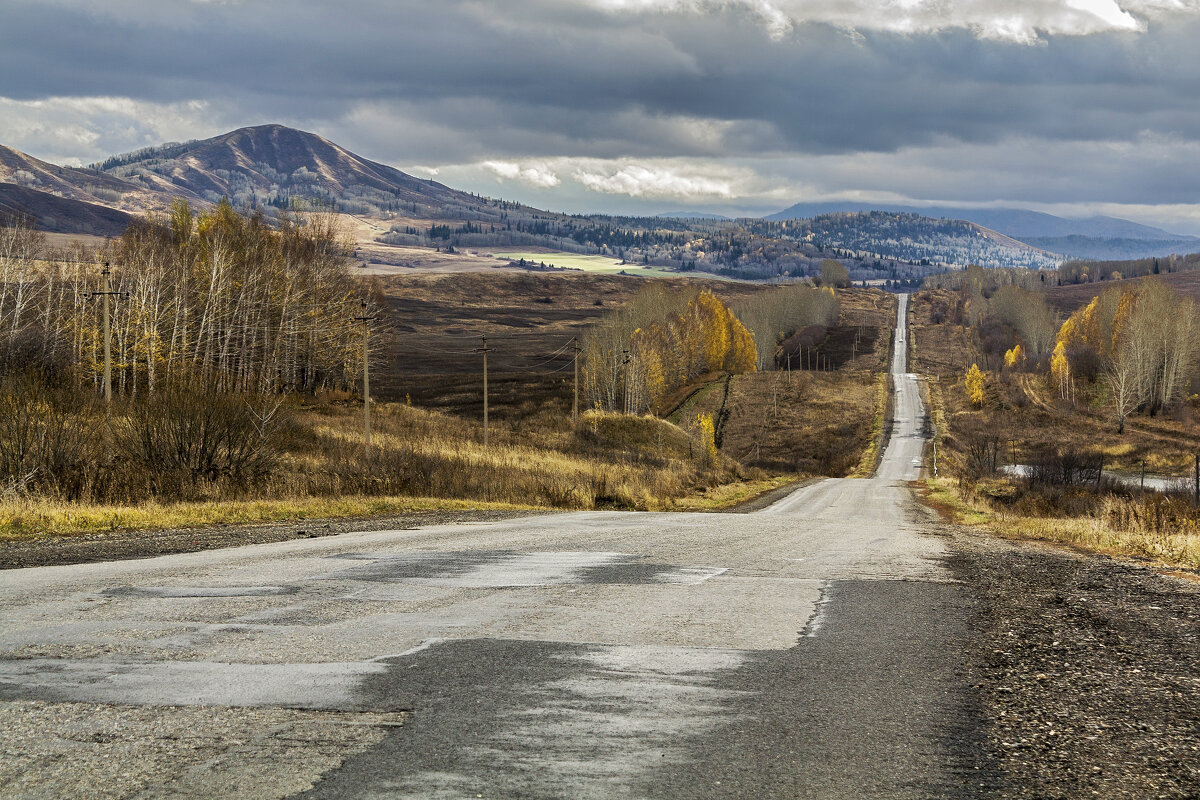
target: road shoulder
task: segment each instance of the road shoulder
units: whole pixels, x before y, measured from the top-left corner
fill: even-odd
[[[134,559],[329,536],[351,532],[390,530],[407,530],[436,525],[494,521],[552,513],[546,511],[457,510],[453,511],[424,511],[398,515],[306,520],[248,525],[219,525],[205,527],[141,531],[119,530],[88,534],[53,536],[0,542],[0,570]]]
[[[971,622],[980,680],[979,696],[988,722],[986,741],[989,759],[1003,775],[1005,798],[1185,798],[1200,794],[1200,584],[1161,574],[1153,566],[1029,543],[1009,541],[960,527],[952,537],[952,567],[957,576],[973,588],[978,600]]]

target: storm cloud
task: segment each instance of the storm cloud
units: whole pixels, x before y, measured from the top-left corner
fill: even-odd
[[[1151,222],[1155,205],[1170,206],[1177,224],[1200,230],[1200,215],[1186,210],[1200,195],[1196,158],[1200,134],[1199,2],[1195,0],[1011,0],[1003,2],[776,0],[440,0],[436,3],[322,0],[198,2],[186,0],[6,0],[0,29],[0,141],[46,159],[77,164],[161,141],[203,137],[248,124],[277,121],[315,131],[366,156],[474,190],[571,210],[647,210],[668,201],[736,211],[773,210],[799,200],[844,197],[1131,209]]]

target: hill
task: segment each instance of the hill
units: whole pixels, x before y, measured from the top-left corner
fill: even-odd
[[[1027,237],[1022,240],[1029,244],[1072,258],[1112,260],[1158,257],[1187,253],[1200,249],[1200,238],[1182,237],[1155,240],[1136,238],[1101,238],[1076,235],[1058,237]]]
[[[132,213],[168,206],[172,196],[190,195],[186,188],[178,187],[171,193],[165,194],[140,184],[124,180],[96,169],[67,167],[52,164],[0,144],[0,183],[33,190],[67,199],[116,208]]]
[[[92,166],[113,179],[149,186],[160,192],[177,193],[182,189],[211,203],[227,196],[237,207],[254,208],[263,206],[292,207],[328,206],[350,213],[374,215],[397,213],[422,217],[458,216],[455,212],[483,204],[479,198],[432,181],[419,179],[387,165],[369,161],[317,135],[275,124],[247,127],[209,139],[146,149],[114,157]]]
[[[931,266],[962,266],[973,264],[989,267],[1022,267],[1040,269],[1057,266],[1060,260],[1054,255],[969,221],[930,218],[911,213],[871,212],[845,212],[821,215],[814,218],[751,224],[786,237],[815,244],[835,255],[868,260],[894,260]]]
[[[0,216],[29,216],[38,230],[55,233],[96,235],[112,237],[119,236],[134,218],[123,211],[92,203],[62,197],[12,184],[0,184]]]
[[[1111,259],[1150,257],[1193,251],[1200,247],[1200,238],[1172,233],[1162,229],[1118,218],[1097,216],[1081,219],[1069,219],[1025,209],[985,209],[945,206],[923,207],[907,205],[877,205],[858,203],[800,203],[766,218],[778,221],[809,218],[834,213],[856,213],[874,210],[972,222],[1043,250],[1069,257]]]

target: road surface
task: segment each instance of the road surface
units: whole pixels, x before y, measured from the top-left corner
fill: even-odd
[[[923,411],[915,378],[906,374],[903,296],[894,353],[895,421],[876,479],[820,481],[755,514],[576,513],[488,523],[354,534],[124,562],[8,571],[0,575],[0,696],[19,723],[62,709],[88,709],[152,731],[171,715],[188,714],[191,737],[223,725],[237,730],[238,747],[174,773],[169,765],[131,782],[88,763],[96,782],[124,780],[138,797],[227,795],[261,796],[431,798],[872,798],[974,796],[979,723],[958,647],[970,598],[946,568],[943,538],[914,507],[905,482],[919,473]],[[53,797],[74,779],[41,755],[20,762],[15,779],[0,766],[0,795]],[[58,721],[56,731],[84,724]]]

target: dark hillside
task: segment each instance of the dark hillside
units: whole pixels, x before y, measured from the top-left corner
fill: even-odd
[[[67,198],[11,184],[0,184],[0,216],[27,216],[32,219],[35,227],[45,232],[75,234],[86,234],[109,237],[118,237],[135,218],[125,212],[95,204]]]

